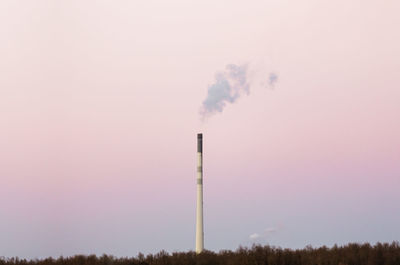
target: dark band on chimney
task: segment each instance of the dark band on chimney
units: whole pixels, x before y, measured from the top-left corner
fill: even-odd
[[[201,153],[202,153],[202,134],[200,133],[198,134],[197,135],[197,148],[198,146],[197,151]]]

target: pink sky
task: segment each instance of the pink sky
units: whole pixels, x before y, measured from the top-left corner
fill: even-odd
[[[400,240],[400,192],[400,59],[399,2],[394,0],[380,1],[271,0],[267,1],[44,1],[20,1],[2,0],[0,7],[0,256],[37,257],[95,253],[127,256],[150,252],[194,249],[195,208],[196,132],[204,132],[205,247],[212,250],[231,249],[256,242],[294,248],[315,245]],[[216,73],[231,63],[249,65],[250,96],[244,96],[204,123],[200,121],[199,110]],[[273,89],[265,88],[260,83],[275,71],[280,78]],[[249,236],[275,227],[277,231],[252,241]]]

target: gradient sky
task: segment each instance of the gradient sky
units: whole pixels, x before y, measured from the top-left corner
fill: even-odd
[[[233,1],[229,0],[107,1],[1,0],[0,5],[0,256],[39,257],[95,253],[130,257],[145,252],[193,250],[195,241],[196,157],[196,132],[204,132],[204,185],[205,247],[215,251],[260,243],[293,248],[361,242],[391,241],[400,239],[400,30],[400,1],[298,0]],[[199,110],[216,73],[232,63],[249,65],[250,93],[204,122],[200,121]],[[280,76],[273,89],[262,86],[271,71]]]

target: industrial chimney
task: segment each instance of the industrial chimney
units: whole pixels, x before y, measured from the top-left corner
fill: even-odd
[[[197,153],[198,157],[197,176],[197,201],[196,224],[196,253],[200,253],[203,251],[204,247],[204,243],[203,220],[203,167],[202,144],[202,134],[200,133],[198,134],[197,135]]]

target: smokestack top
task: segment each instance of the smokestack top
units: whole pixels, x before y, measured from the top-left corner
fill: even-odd
[[[202,153],[202,140],[203,136],[202,138],[202,133],[198,133],[197,136],[197,140],[198,146],[197,144],[198,148],[197,148],[198,150],[197,151],[201,153]]]

